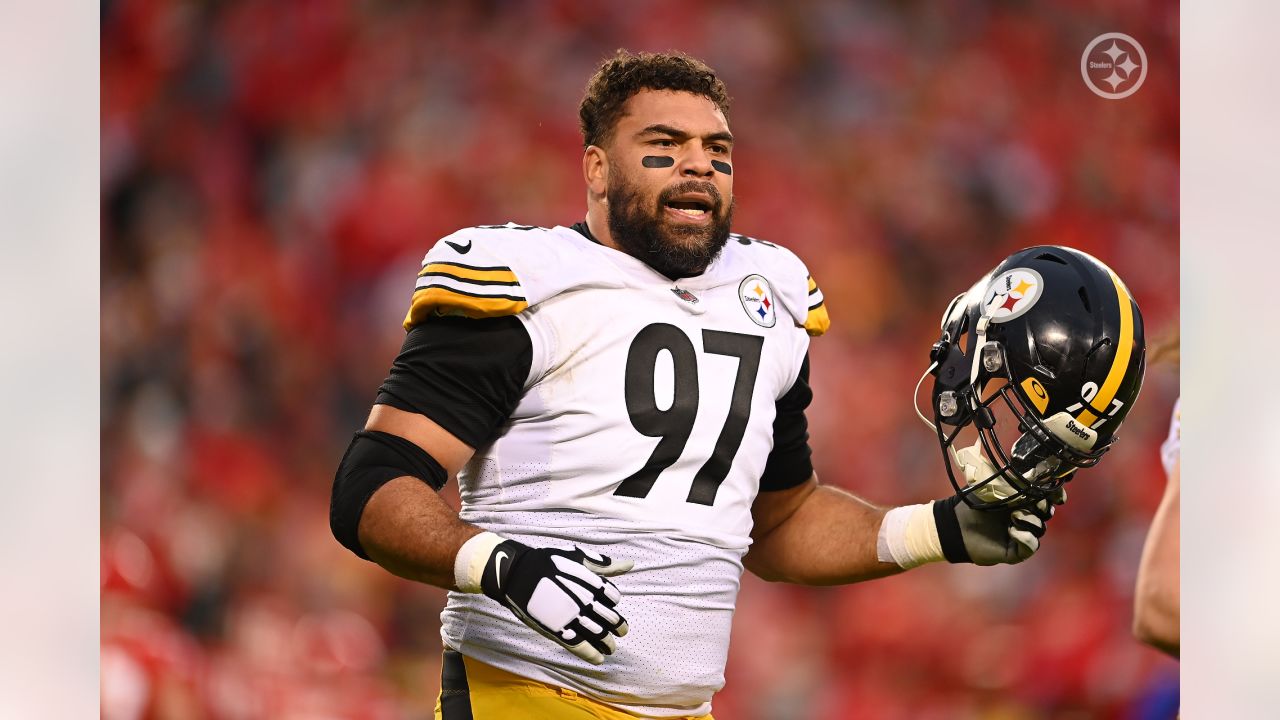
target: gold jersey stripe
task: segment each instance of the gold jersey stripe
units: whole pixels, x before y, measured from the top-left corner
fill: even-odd
[[[1117,293],[1120,311],[1120,336],[1114,361],[1103,384],[1090,404],[1093,409],[1086,407],[1076,419],[1088,428],[1109,408],[1124,378],[1130,362],[1134,339],[1134,324],[1131,297],[1119,277],[1108,269]]]
[[[423,288],[415,292],[411,306],[404,321],[404,329],[408,330],[433,315],[449,315],[479,318],[499,317],[519,314],[528,308],[528,302],[522,298],[506,297],[481,297],[460,293],[444,287],[432,286]]]
[[[827,311],[824,304],[821,303],[808,311],[803,327],[810,336],[816,337],[822,335],[829,329],[830,321]]]
[[[516,275],[508,268],[503,267],[481,268],[445,262],[434,262],[425,266],[419,273],[420,277],[428,273],[444,273],[462,280],[487,281],[495,281],[505,283],[519,283]]]

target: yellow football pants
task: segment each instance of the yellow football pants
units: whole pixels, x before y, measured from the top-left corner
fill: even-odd
[[[524,678],[464,656],[456,651],[445,649],[442,673],[442,689],[435,708],[435,720],[636,720],[637,716],[606,705],[570,690]],[[696,717],[677,718],[672,720],[714,720],[711,714]]]

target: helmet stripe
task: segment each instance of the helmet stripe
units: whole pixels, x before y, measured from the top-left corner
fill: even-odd
[[[1099,416],[1106,413],[1124,378],[1131,359],[1134,337],[1134,323],[1131,297],[1121,280],[1114,272],[1107,268],[1117,292],[1120,312],[1120,336],[1116,353],[1113,363],[1103,384],[1090,404],[1092,408],[1085,408],[1076,419],[1085,426],[1092,426]]]

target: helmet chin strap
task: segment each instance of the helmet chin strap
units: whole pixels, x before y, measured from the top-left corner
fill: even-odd
[[[975,324],[975,339],[970,355],[970,378],[969,383],[973,390],[971,397],[973,402],[978,402],[982,389],[978,385],[979,370],[982,354],[982,348],[987,344],[986,331],[991,321],[991,316],[983,314]],[[953,460],[959,463],[963,462],[957,452],[954,443],[948,445],[947,449]],[[922,416],[917,406],[917,413],[931,428],[936,430],[935,426]],[[970,410],[976,410],[976,406]]]
[[[929,427],[931,431],[937,432],[936,425],[926,418],[926,417],[921,411],[918,404],[919,390],[924,381],[938,366],[938,362],[934,361],[928,367],[921,376],[915,387],[913,394],[913,407],[918,417]]]
[[[986,331],[992,318],[988,315],[982,315],[975,324],[975,343],[972,349],[971,358],[970,386],[975,388],[975,399],[983,389],[977,387],[977,383],[979,372],[979,365],[983,347],[987,344],[986,335]]]

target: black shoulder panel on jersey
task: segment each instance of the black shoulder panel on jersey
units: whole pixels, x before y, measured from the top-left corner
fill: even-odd
[[[401,350],[379,392],[376,403],[424,415],[473,448],[478,449],[490,444],[519,401],[532,363],[532,344],[527,330],[521,321],[511,316],[478,319],[439,316],[415,325],[407,334]]]
[[[774,446],[768,458],[760,483],[760,491],[775,491],[788,489],[799,485],[808,480],[813,474],[805,411],[813,396],[809,383],[809,359],[807,353],[795,383],[776,403],[776,415],[773,426]]]

